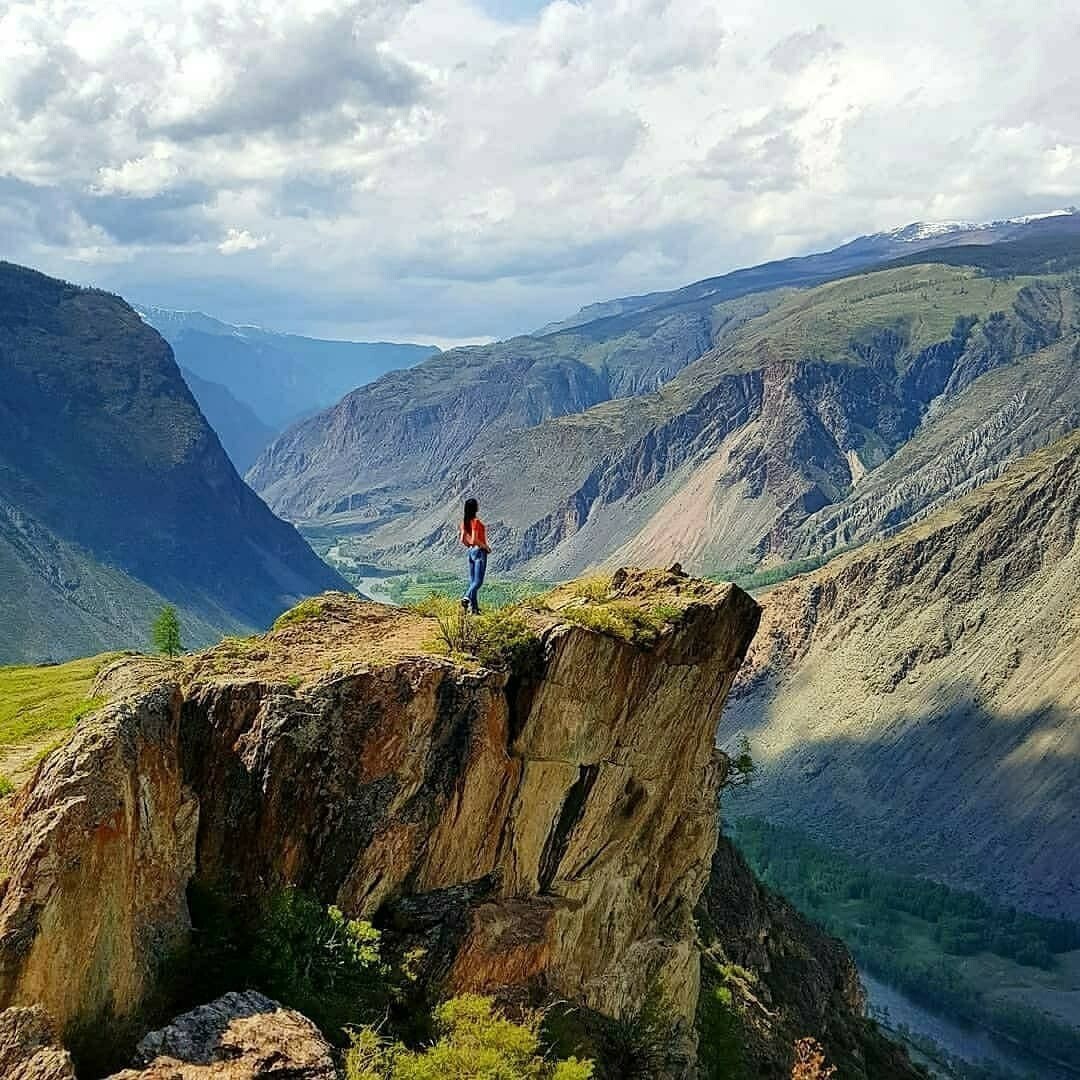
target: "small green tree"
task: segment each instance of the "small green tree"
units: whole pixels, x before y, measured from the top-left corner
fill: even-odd
[[[333,1041],[344,1041],[346,1028],[372,1021],[385,1012],[390,996],[389,970],[380,958],[380,933],[367,922],[349,919],[335,906],[325,907],[311,895],[289,888],[270,895],[259,919],[250,967],[254,984],[272,997],[308,1015]]]
[[[152,626],[151,635],[153,646],[160,653],[170,656],[175,656],[183,651],[180,623],[176,609],[173,605],[167,604],[162,607]]]
[[[734,751],[726,753],[727,761],[727,768],[721,779],[721,791],[752,784],[756,770],[756,766],[752,756],[749,741],[745,735],[741,735]]]
[[[594,1074],[593,1063],[572,1058],[553,1062],[542,1055],[539,1035],[540,1017],[535,1014],[525,1016],[520,1023],[512,1022],[496,1009],[489,998],[466,994],[443,1003],[435,1012],[438,1040],[425,1049],[413,1050],[382,1038],[374,1027],[366,1027],[354,1032],[345,1062],[347,1080],[444,1080],[469,1077],[479,1080],[589,1080]]]

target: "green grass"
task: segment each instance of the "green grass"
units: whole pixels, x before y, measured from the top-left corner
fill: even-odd
[[[287,626],[299,624],[309,620],[317,618],[323,613],[325,606],[323,602],[317,598],[308,598],[301,601],[278,617],[274,623],[272,629],[277,630]]]
[[[824,554],[798,559],[768,568],[759,568],[748,564],[718,569],[705,575],[710,580],[721,582],[731,582],[748,591],[755,591],[781,583],[795,577],[821,568],[840,555],[853,550],[852,545],[835,548]]]
[[[560,619],[646,647],[654,643],[662,630],[681,616],[683,609],[671,604],[657,604],[645,609],[625,601],[609,601],[561,608],[555,613]]]
[[[757,346],[767,346],[785,359],[818,358],[829,360],[855,360],[852,343],[868,343],[876,331],[898,331],[907,342],[903,355],[909,360],[923,348],[949,338],[959,315],[985,317],[993,312],[1010,310],[1019,291],[1036,279],[1019,277],[1006,280],[982,275],[973,270],[942,265],[925,265],[892,269],[829,283],[804,293],[793,294],[748,327],[740,336],[739,349],[756,356]]]
[[[597,603],[602,603],[608,599],[612,590],[612,579],[610,575],[596,575],[577,580],[571,587],[575,595]]]
[[[93,681],[99,670],[117,654],[106,654],[50,666],[24,666],[0,668],[0,747],[30,743],[71,728],[81,717],[101,704],[101,699],[90,698]]]
[[[0,799],[10,794],[20,780],[19,773],[35,764],[64,742],[79,720],[103,703],[103,699],[91,697],[93,682],[101,668],[118,654],[105,654],[57,665],[0,667],[0,763],[5,771],[0,776]]]
[[[385,591],[393,603],[403,606],[411,606],[422,602],[433,594],[457,598],[461,596],[468,582],[464,574],[445,571],[434,571],[404,575],[388,582]],[[480,600],[484,608],[498,608],[512,606],[551,587],[551,583],[528,580],[523,581],[488,578],[481,589]]]
[[[434,650],[450,656],[475,659],[485,666],[522,671],[538,660],[539,638],[518,605],[491,608],[478,615],[466,615],[458,599],[441,594],[431,594],[409,607],[416,613],[433,619],[435,624],[431,645]]]

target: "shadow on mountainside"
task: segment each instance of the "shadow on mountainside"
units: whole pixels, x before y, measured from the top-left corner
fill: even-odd
[[[941,707],[931,712],[902,712],[891,722],[863,735],[850,729],[825,738],[787,736],[791,745],[769,750],[776,737],[759,693],[730,704],[721,724],[720,743],[725,746],[739,731],[748,737],[758,766],[754,785],[731,796],[724,809],[732,816],[751,814],[801,830],[813,839],[897,871],[925,875],[955,887],[972,890],[994,902],[1048,915],[1080,919],[1080,847],[1074,841],[1080,818],[1080,787],[1076,783],[1076,768],[1080,761],[1080,726],[1073,710],[1054,705],[1009,716],[981,705],[979,687],[966,683],[941,686]]]

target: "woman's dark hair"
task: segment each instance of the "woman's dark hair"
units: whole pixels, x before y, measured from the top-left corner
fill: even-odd
[[[478,501],[474,498],[470,498],[465,501],[464,507],[463,524],[467,527],[471,521],[476,518],[478,510]]]

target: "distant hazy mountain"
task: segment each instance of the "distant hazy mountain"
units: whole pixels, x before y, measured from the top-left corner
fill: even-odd
[[[297,419],[334,404],[348,392],[392,370],[409,367],[439,351],[432,346],[380,342],[374,343],[324,340],[271,332],[255,327],[230,325],[198,312],[181,312],[152,307],[139,307],[139,313],[172,345],[178,364],[198,377],[223,386],[240,402],[248,406],[264,424],[278,431]]]
[[[182,368],[181,372],[205,417],[218,436],[237,471],[242,474],[248,470],[264,447],[275,437],[277,431],[262,421],[249,406],[239,400],[223,385],[201,378],[190,371]]]
[[[198,408],[165,342],[118,297],[76,287],[11,264],[0,263],[0,663],[54,659],[116,647],[146,647],[151,615],[165,599],[178,605],[189,645],[263,626],[300,597],[344,583],[315,555],[293,528],[275,517],[239,477]]]
[[[457,503],[466,492],[481,499],[495,552],[493,567],[553,579],[618,562],[664,565],[677,560],[700,573],[826,552],[892,529],[999,472],[1006,462],[1080,425],[1080,391],[1074,349],[1080,324],[1073,269],[1080,267],[1080,215],[1063,216],[980,228],[979,243],[917,250],[895,264],[844,273],[830,283],[773,288],[720,300],[700,282],[658,304],[548,335],[444,354],[411,370],[386,376],[274,440],[248,474],[251,482],[284,517],[355,532],[351,555],[368,561],[407,565],[455,559]],[[981,242],[1003,231],[1010,241]]]

